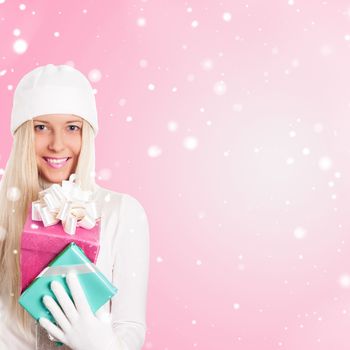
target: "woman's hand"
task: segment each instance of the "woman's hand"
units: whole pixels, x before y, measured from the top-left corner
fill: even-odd
[[[61,284],[56,281],[51,282],[51,288],[57,299],[61,307],[57,304],[53,298],[49,296],[44,297],[44,304],[51,313],[56,321],[57,326],[47,319],[42,317],[39,320],[40,325],[44,328],[55,338],[69,347],[74,350],[99,350],[101,349],[106,350],[110,349],[117,350],[122,350],[122,345],[113,331],[111,324],[98,318],[94,315],[86,298],[83,290],[76,275],[72,274],[68,274],[66,278],[74,303],[72,301]]]

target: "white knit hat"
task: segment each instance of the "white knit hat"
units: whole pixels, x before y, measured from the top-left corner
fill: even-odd
[[[78,70],[68,65],[60,65],[49,64],[36,68],[24,75],[18,84],[14,93],[13,104],[11,116],[11,130],[12,136],[19,125],[40,115],[51,114],[74,114],[84,119],[90,123],[96,137],[98,130],[98,125],[96,103],[92,87],[87,78]]]

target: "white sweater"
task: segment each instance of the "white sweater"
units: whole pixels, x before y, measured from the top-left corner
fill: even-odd
[[[149,226],[146,214],[141,204],[133,196],[108,190],[97,185],[97,189],[94,193],[97,207],[101,208],[101,220],[100,249],[96,265],[100,270],[118,289],[117,294],[97,312],[104,313],[111,318],[115,332],[115,336],[122,342],[123,348],[114,350],[140,350],[144,344],[146,329],[146,310],[149,264]],[[46,336],[46,331],[38,325],[39,334],[45,334],[37,338],[37,344],[26,343],[18,334],[12,322],[10,322],[4,306],[0,301],[0,350],[19,350],[48,349],[48,345],[40,344]],[[65,346],[56,347],[57,350],[69,349]]]

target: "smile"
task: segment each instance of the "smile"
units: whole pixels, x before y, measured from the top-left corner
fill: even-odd
[[[44,159],[50,167],[57,169],[57,168],[61,168],[66,165],[66,164],[71,158],[72,157],[60,158],[55,158],[43,157]]]

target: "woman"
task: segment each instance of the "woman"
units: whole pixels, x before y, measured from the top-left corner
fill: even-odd
[[[0,185],[0,348],[15,350],[43,349],[54,348],[53,342],[47,339],[55,339],[65,344],[62,348],[78,350],[110,349],[119,350],[140,350],[144,342],[146,329],[146,307],[149,261],[149,228],[146,214],[140,203],[130,195],[111,191],[96,185],[94,176],[95,158],[94,141],[98,128],[95,99],[91,85],[82,73],[70,66],[49,64],[34,69],[23,77],[15,90],[11,120],[11,130],[14,142]],[[44,304],[56,319],[56,325],[41,317],[39,326],[18,303],[21,279],[19,264],[20,238],[27,214],[32,202],[38,199],[38,192],[56,183],[61,184],[63,180],[68,180],[72,173],[76,174],[76,182],[83,190],[91,191],[101,215],[100,250],[96,264],[99,269],[118,289],[117,294],[94,315],[91,311],[77,279],[73,274],[66,277],[73,298],[74,304],[63,289],[53,283],[51,287],[58,300],[58,304],[51,298],[44,298]]]

